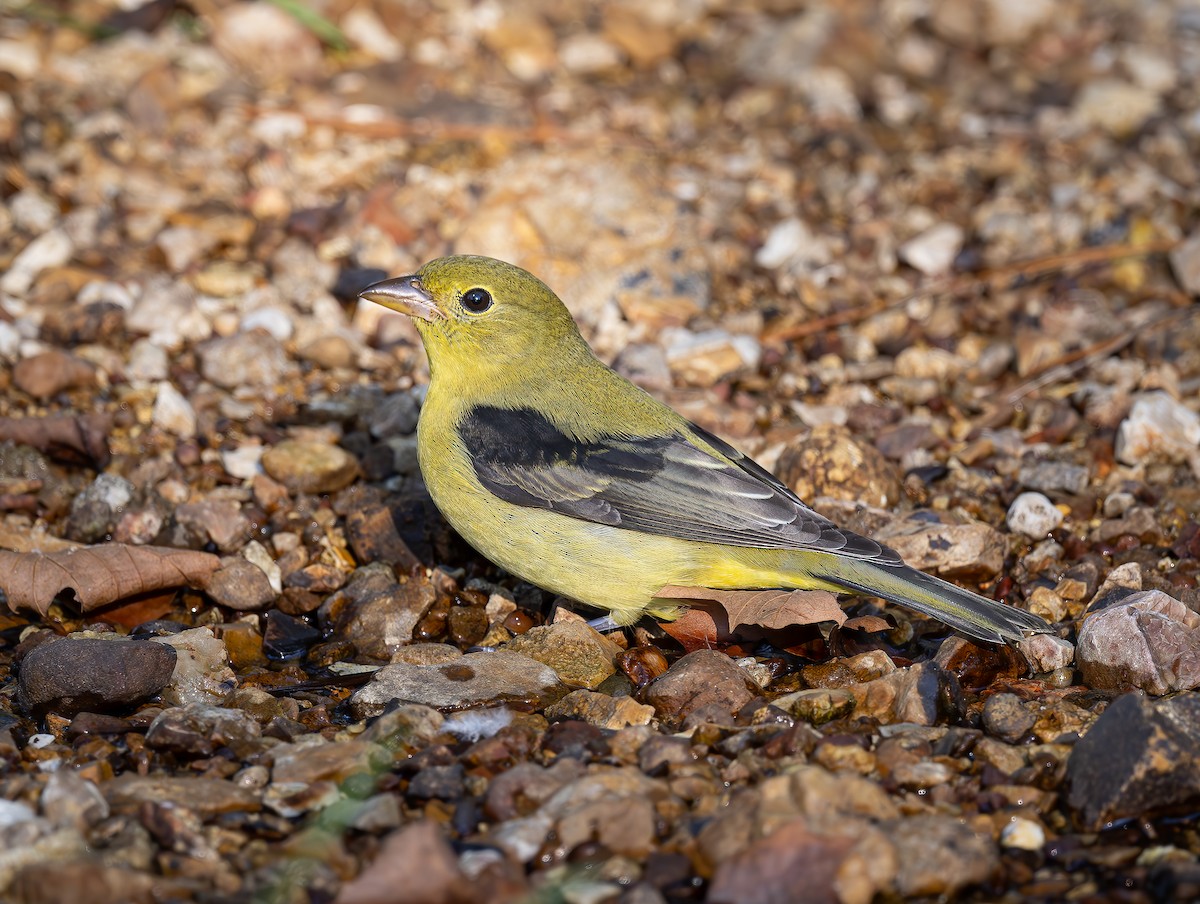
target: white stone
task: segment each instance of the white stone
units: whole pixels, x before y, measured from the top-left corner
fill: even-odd
[[[12,40],[0,40],[0,71],[7,72],[16,77],[19,81],[31,79],[37,74],[41,66],[40,56],[34,43],[30,41]]]
[[[125,374],[130,381],[151,383],[166,380],[169,370],[169,360],[165,350],[146,339],[139,339],[131,347],[128,362],[125,367]]]
[[[173,635],[151,638],[152,642],[164,643],[175,648],[178,654],[176,665],[170,682],[160,695],[162,700],[169,705],[183,705],[194,703],[220,705],[237,685],[237,679],[228,664],[228,656],[224,643],[215,637],[211,628],[201,627],[183,631]]]
[[[241,551],[241,555],[248,561],[256,566],[266,574],[273,590],[277,594],[281,594],[283,589],[281,568],[263,545],[256,540],[250,540]]]
[[[1003,847],[1031,851],[1041,851],[1045,843],[1046,837],[1044,829],[1036,822],[1027,818],[1014,816],[1001,832],[1000,842]]]
[[[0,360],[14,363],[18,358],[22,338],[18,330],[10,324],[4,321],[0,321]]]
[[[164,380],[158,384],[157,393],[152,415],[153,424],[179,437],[191,437],[195,435],[197,428],[196,414],[190,403],[170,382]]]
[[[251,478],[262,471],[261,460],[264,450],[261,445],[248,444],[229,450],[222,450],[220,454],[222,466],[227,473],[236,478],[244,480]]]
[[[827,243],[822,239],[814,235],[808,225],[800,218],[790,218],[775,225],[768,234],[766,240],[755,256],[755,263],[766,269],[788,268],[803,271],[810,271],[831,263],[832,256]]]
[[[285,311],[278,307],[271,306],[259,308],[250,312],[243,317],[241,323],[241,330],[246,331],[254,329],[263,329],[281,342],[291,338],[295,328],[291,316]]]
[[[1159,110],[1160,100],[1157,93],[1141,86],[1115,79],[1101,79],[1089,83],[1082,89],[1075,103],[1074,115],[1082,125],[1098,127],[1117,137],[1125,137],[1138,129]]]
[[[59,218],[59,211],[57,206],[38,191],[27,188],[14,195],[9,202],[9,209],[15,225],[22,230],[29,233],[43,233],[53,228]]]
[[[900,259],[920,272],[932,276],[942,275],[948,272],[962,247],[965,235],[962,228],[956,224],[944,222],[933,226],[901,245],[898,252]]]
[[[0,279],[0,291],[14,295],[24,295],[29,291],[38,275],[46,269],[64,265],[69,261],[74,251],[74,246],[64,229],[55,228],[36,237],[17,254],[8,270]]]
[[[357,6],[346,13],[341,22],[342,30],[350,41],[368,54],[381,61],[398,61],[403,55],[404,49],[402,44],[391,34],[383,21],[369,7]]]
[[[1192,296],[1200,298],[1200,230],[1197,230],[1170,252],[1169,259],[1172,270],[1181,287]]]
[[[1035,492],[1023,492],[1015,498],[1007,513],[1007,524],[1011,531],[1035,538],[1043,537],[1063,523],[1063,515],[1045,495]]]
[[[1150,392],[1137,398],[1128,416],[1119,426],[1115,446],[1115,454],[1118,461],[1132,465],[1154,458],[1173,461],[1194,460],[1200,453],[1200,416],[1164,392]]]
[[[595,73],[615,68],[620,65],[621,60],[620,53],[617,47],[598,35],[589,33],[581,33],[570,36],[563,41],[559,49],[559,57],[564,67],[571,72],[581,74]]]

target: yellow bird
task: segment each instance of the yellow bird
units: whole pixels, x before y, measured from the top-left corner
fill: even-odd
[[[720,589],[819,589],[876,596],[939,619],[972,638],[992,642],[1017,641],[1026,633],[1049,631],[1051,626],[1031,613],[989,600],[907,566],[892,548],[839,527],[813,510],[768,471],[623,378],[595,357],[560,298],[534,275],[505,262],[480,256],[452,256],[428,262],[416,274],[373,284],[360,296],[413,317],[428,356],[431,380],[418,425],[419,464],[431,497],[448,521],[474,548],[506,570],[545,589],[609,612],[618,624],[629,624],[644,614],[671,619],[680,605],[656,595],[667,584]]]

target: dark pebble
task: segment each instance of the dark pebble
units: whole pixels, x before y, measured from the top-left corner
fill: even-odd
[[[18,703],[24,711],[39,715],[50,712],[68,716],[87,710],[103,712],[129,707],[146,700],[158,692],[170,681],[176,662],[176,650],[167,644],[125,640],[103,640],[95,638],[66,638],[41,644],[22,659],[18,683]]]

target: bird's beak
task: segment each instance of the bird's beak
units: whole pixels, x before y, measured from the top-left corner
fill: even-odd
[[[382,281],[371,285],[359,293],[359,297],[379,304],[409,316],[429,322],[444,319],[446,315],[438,308],[433,298],[424,288],[418,276],[406,276]]]

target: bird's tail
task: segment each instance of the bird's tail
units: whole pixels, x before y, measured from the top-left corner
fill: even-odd
[[[937,619],[974,639],[996,643],[1020,641],[1025,634],[1052,632],[1052,628],[1045,620],[1029,612],[985,598],[955,585],[907,566],[890,566],[839,558],[836,567],[823,574],[818,568],[811,572],[813,577],[850,592],[879,597]]]

